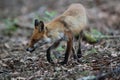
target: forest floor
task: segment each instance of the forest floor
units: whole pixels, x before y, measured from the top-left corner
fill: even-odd
[[[64,66],[58,65],[60,64],[53,65],[47,62],[46,57],[46,51],[50,44],[37,48],[34,52],[31,53],[26,51],[27,46],[26,45],[30,39],[33,29],[33,23],[31,23],[33,18],[29,15],[34,15],[37,13],[36,12],[31,13],[27,15],[16,17],[18,18],[11,21],[10,19],[4,20],[0,23],[1,30],[0,31],[0,80],[53,80],[51,79],[58,80],[92,80],[96,79],[109,80],[119,80],[120,78],[120,5],[115,3],[105,3],[100,6],[87,9],[88,13],[89,23],[89,27],[94,28],[101,32],[103,34],[108,36],[112,36],[112,38],[105,38],[101,39],[98,43],[90,44],[88,42],[84,41],[82,43],[82,56],[79,63],[77,62],[71,57],[67,65],[62,65]],[[52,56],[54,60],[59,59],[57,60],[62,60],[64,56],[64,49],[60,47],[54,51],[53,52]],[[58,15],[61,13],[50,12],[52,13],[46,12],[46,15],[44,15],[44,19],[45,19],[50,16],[50,20],[54,15]],[[19,21],[23,18],[22,22]],[[49,17],[47,20],[49,21]]]

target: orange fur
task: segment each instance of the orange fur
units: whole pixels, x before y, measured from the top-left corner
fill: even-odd
[[[34,47],[34,45],[38,40],[42,40],[48,42],[54,42],[58,43],[56,44],[55,44],[48,49],[48,55],[50,54],[50,50],[56,45],[59,43],[60,42],[56,42],[59,40],[62,39],[67,41],[67,47],[68,47],[65,54],[65,58],[68,58],[63,61],[66,61],[67,63],[69,55],[71,52],[73,44],[73,39],[72,41],[73,36],[79,35],[81,31],[85,29],[87,24],[87,18],[85,8],[80,4],[73,4],[71,5],[70,5],[68,9],[61,15],[54,19],[48,23],[44,25],[43,24],[45,23],[41,23],[36,26],[36,24],[31,38],[29,45],[30,48]],[[49,63],[51,60],[52,59],[48,59]],[[39,29],[43,28],[42,29],[42,30]],[[36,23],[37,25],[37,22]]]

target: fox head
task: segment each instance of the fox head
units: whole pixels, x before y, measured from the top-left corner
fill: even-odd
[[[35,18],[34,24],[34,28],[33,33],[31,37],[29,42],[28,47],[26,50],[31,52],[34,51],[37,46],[36,47],[36,43],[40,40],[43,40],[45,42],[50,42],[50,40],[47,36],[47,26],[46,28],[43,21],[39,21],[36,19]]]

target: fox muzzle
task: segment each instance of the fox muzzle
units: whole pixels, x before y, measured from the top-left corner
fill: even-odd
[[[29,47],[25,50],[31,52],[35,51],[35,50],[38,46],[38,44],[36,44],[32,47]]]
[[[31,52],[35,51],[36,48],[28,48],[25,50]]]

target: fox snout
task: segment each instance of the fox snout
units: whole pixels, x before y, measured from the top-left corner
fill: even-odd
[[[25,50],[31,52],[35,51],[35,48],[28,48]]]
[[[38,44],[34,44],[34,46],[33,47],[29,47],[25,50],[31,52],[35,51],[35,50],[38,46]]]

